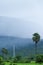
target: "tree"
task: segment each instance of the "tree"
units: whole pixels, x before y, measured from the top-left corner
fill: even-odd
[[[40,40],[40,35],[38,33],[34,33],[32,39],[35,43],[35,53],[37,56],[37,45]]]
[[[6,48],[2,48],[2,52],[5,59],[5,54],[7,57],[8,53],[8,50]]]

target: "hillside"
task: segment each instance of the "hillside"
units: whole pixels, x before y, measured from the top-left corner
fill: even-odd
[[[1,54],[1,49],[4,47],[8,49],[10,51],[11,55],[17,55],[25,56],[34,55],[35,53],[35,45],[32,40],[32,39],[25,38],[21,38],[8,36],[0,36],[0,52]],[[43,53],[43,40],[39,40],[41,41],[38,43],[38,53]],[[12,53],[13,51],[13,54]]]

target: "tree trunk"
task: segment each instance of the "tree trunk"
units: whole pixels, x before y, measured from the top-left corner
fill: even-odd
[[[35,43],[35,55],[37,55],[37,43]]]
[[[35,59],[36,61],[37,51],[37,43],[35,43]]]

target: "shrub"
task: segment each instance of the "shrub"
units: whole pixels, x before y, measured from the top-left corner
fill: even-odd
[[[11,62],[10,65],[12,65]]]
[[[17,64],[12,64],[15,65]]]
[[[24,64],[25,63],[30,63],[32,61],[28,60],[25,60]]]
[[[37,55],[36,58],[36,62],[38,63],[42,63],[43,61],[43,55]]]
[[[13,63],[17,63],[19,61],[15,58],[14,57]]]
[[[25,58],[24,61],[24,63],[30,63],[31,61],[31,59],[29,58]]]
[[[21,56],[15,56],[17,57],[13,58],[13,62],[16,63],[20,61],[21,60]]]
[[[15,58],[18,60],[22,59],[21,58],[21,56],[16,56]]]
[[[1,56],[0,59],[0,65],[3,61],[3,58]]]
[[[18,62],[21,63],[30,63],[31,61],[31,60],[27,58],[23,58]]]

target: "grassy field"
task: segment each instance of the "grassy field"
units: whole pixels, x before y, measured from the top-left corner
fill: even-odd
[[[33,62],[29,63],[14,63],[17,65],[43,65],[43,63],[41,64]],[[10,63],[9,62],[5,62],[5,65],[10,65]],[[12,65],[13,65],[13,64],[12,63]]]
[[[17,65],[43,65],[43,64],[39,64],[33,63],[35,64],[31,63],[17,63]]]

